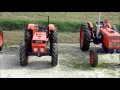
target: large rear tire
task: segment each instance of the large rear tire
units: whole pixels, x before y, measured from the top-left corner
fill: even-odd
[[[98,55],[96,50],[95,49],[91,49],[93,50],[90,50],[90,64],[92,67],[96,67],[98,64]]]
[[[91,37],[91,32],[88,24],[84,24],[81,29],[80,32],[80,49],[83,51],[87,51],[89,49]]]
[[[53,30],[55,31],[51,31],[50,34],[50,42],[53,43],[57,43],[57,37],[58,35],[57,30]]]
[[[53,30],[55,31],[51,31],[49,37],[50,43],[50,47],[51,59],[52,59],[51,62],[51,66],[54,66],[52,67],[57,66],[58,60],[58,46],[57,41],[58,37],[57,39],[58,33],[57,35],[57,30]]]
[[[57,43],[52,43],[52,47],[51,54],[52,59],[51,66],[54,66],[52,67],[57,66],[58,60],[58,47]]]
[[[4,31],[0,30],[0,52],[2,50],[3,46],[3,32]]]
[[[29,53],[30,52],[32,51],[32,44],[31,46],[32,40],[32,31],[30,30],[25,30],[25,34],[24,39],[26,45],[27,45]]]
[[[50,46],[50,52],[52,52],[52,46],[53,44],[59,42],[57,41],[58,39],[57,35],[58,36],[57,30],[53,30],[55,31],[51,31],[49,36]]]
[[[19,55],[20,59],[20,64],[21,66],[25,66],[29,63],[28,62],[27,49],[26,43],[25,45],[24,43],[20,45],[20,51]]]

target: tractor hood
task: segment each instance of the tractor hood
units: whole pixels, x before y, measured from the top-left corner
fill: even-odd
[[[103,35],[103,40],[104,44],[107,49],[120,49],[120,34],[116,32],[109,28],[101,28],[101,32]]]
[[[120,40],[120,34],[109,28],[101,28],[101,33],[106,36],[111,37],[118,37]]]
[[[46,32],[35,32],[35,33],[32,40],[37,40],[46,41],[47,37],[46,36]]]

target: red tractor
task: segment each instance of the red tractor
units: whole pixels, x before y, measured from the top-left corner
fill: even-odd
[[[57,65],[58,59],[58,52],[57,37],[57,31],[54,25],[55,24],[50,24],[46,27],[42,25],[34,24],[28,24],[27,28],[25,30],[24,41],[25,42],[21,44],[20,49],[20,65],[22,66],[26,66],[28,63],[28,56],[39,56],[37,57],[46,56],[51,56],[51,64],[53,67]]]
[[[2,50],[3,44],[3,33],[1,29],[0,31],[0,52]]]
[[[120,53],[120,35],[117,30],[117,28],[109,23],[108,20],[103,21],[105,22],[101,21],[100,22],[100,18],[101,14],[99,17],[99,21],[96,22],[96,27],[94,28],[92,23],[91,22],[87,22],[87,23],[82,25],[80,32],[80,49],[83,51],[87,51],[89,50],[90,42],[93,42],[95,44],[100,44],[102,47],[102,49],[91,49],[90,52],[90,64],[92,67],[96,67],[98,63],[98,53],[112,53],[110,54],[116,53]]]

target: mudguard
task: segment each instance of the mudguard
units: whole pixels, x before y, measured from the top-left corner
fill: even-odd
[[[93,28],[93,24],[91,22],[87,22],[87,23],[92,30]]]
[[[55,28],[54,24],[49,24],[48,28],[49,26],[49,31],[54,31],[55,29]]]
[[[91,22],[87,22],[87,24],[88,24],[91,31],[91,38],[93,38],[93,32],[94,28],[92,23]]]
[[[36,29],[35,24],[29,24],[27,28],[29,30],[35,30]]]

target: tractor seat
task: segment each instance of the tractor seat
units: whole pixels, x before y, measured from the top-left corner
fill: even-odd
[[[100,21],[100,27],[104,26],[104,22],[102,21]],[[96,23],[96,28],[98,25],[98,20]]]

